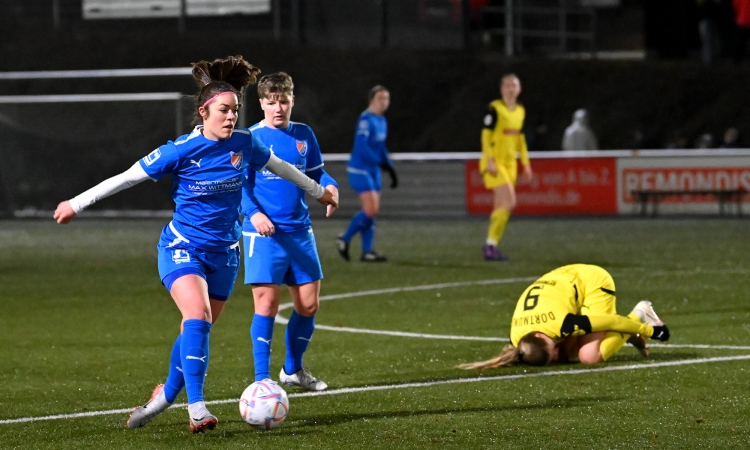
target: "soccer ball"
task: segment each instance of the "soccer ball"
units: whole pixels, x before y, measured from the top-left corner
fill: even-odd
[[[262,430],[269,430],[282,424],[286,418],[289,412],[289,403],[287,393],[275,382],[269,379],[256,382],[248,386],[242,394],[239,403],[239,410],[242,417],[251,427]]]

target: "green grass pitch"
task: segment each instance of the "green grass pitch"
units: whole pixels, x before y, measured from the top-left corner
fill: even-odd
[[[375,247],[391,259],[387,264],[344,263],[336,254],[332,240],[347,223],[340,220],[316,220],[316,234],[325,273],[317,330],[304,364],[330,384],[331,396],[304,396],[290,387],[291,413],[282,427],[268,432],[255,431],[241,421],[235,400],[253,378],[248,328],[253,311],[250,288],[239,283],[211,337],[211,359],[205,394],[220,422],[216,430],[195,437],[188,429],[186,408],[172,408],[141,430],[125,428],[126,410],[140,404],[166,375],[169,351],[178,330],[179,313],[157,278],[155,247],[163,221],[77,221],[63,228],[50,221],[0,221],[0,448],[5,449],[373,448],[394,449],[457,448],[547,449],[598,448],[626,449],[745,448],[750,447],[750,228],[746,221],[733,219],[512,219],[502,247],[513,259],[508,263],[490,263],[480,260],[486,223],[482,220],[448,221],[380,221]],[[505,342],[438,338],[450,336],[507,338],[513,305],[530,279],[558,266],[576,262],[599,264],[611,272],[617,285],[619,313],[627,313],[640,299],[650,299],[673,333],[668,346],[655,346],[648,360],[627,346],[608,363],[592,366],[569,364],[541,368],[515,367],[476,372],[454,370],[456,364],[493,356]],[[271,372],[277,374],[284,359],[283,325],[276,325]],[[38,417],[103,412],[92,417]],[[365,330],[411,333],[374,334]],[[354,295],[371,289],[385,292]]]

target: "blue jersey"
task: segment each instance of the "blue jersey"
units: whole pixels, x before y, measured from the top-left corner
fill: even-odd
[[[384,164],[392,166],[385,143],[387,136],[387,120],[382,116],[377,115],[365,110],[360,116],[358,121],[354,143],[349,163],[350,168],[370,171]]]
[[[201,132],[202,126],[198,126],[189,134],[161,146],[140,160],[140,165],[152,179],[157,180],[166,174],[171,174],[173,180],[172,197],[176,205],[173,220],[163,232],[194,247],[208,249],[225,248],[237,243],[240,238],[239,208],[241,203],[242,182],[249,167],[255,170],[263,169],[270,158],[270,151],[247,130],[235,129],[230,138],[220,141],[213,141],[204,137]]]
[[[261,212],[267,216],[278,230],[290,232],[308,229],[311,224],[304,191],[292,183],[279,177],[266,169],[261,172],[249,172],[245,181],[242,199],[242,211],[245,216],[244,230],[252,232],[256,231],[249,219],[257,212]],[[278,157],[292,165],[323,186],[332,185],[338,186],[334,179],[323,170],[323,158],[315,134],[309,126],[299,123],[291,122],[286,129],[278,129],[266,126],[262,121],[249,128],[255,138],[256,137]]]

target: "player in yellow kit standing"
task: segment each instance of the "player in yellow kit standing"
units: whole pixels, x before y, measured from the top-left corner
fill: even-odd
[[[521,92],[520,79],[512,73],[501,77],[500,86],[502,99],[492,101],[484,118],[481,137],[482,153],[479,166],[486,188],[493,192],[493,206],[487,238],[483,250],[485,261],[508,261],[508,256],[497,248],[516,202],[515,185],[518,171],[516,159],[520,156],[523,174],[526,180],[531,180],[532,174],[525,137],[522,131],[525,115],[525,108],[516,101]]]
[[[648,300],[640,301],[627,317],[617,315],[616,310],[614,281],[607,271],[595,265],[575,264],[558,268],[542,276],[524,291],[517,303],[511,323],[510,334],[511,345],[506,346],[498,357],[485,361],[460,365],[459,368],[472,369],[491,368],[521,363],[532,365],[546,365],[553,361],[565,361],[576,356],[582,364],[596,364],[606,361],[626,343],[631,343],[646,357],[649,352],[645,337],[665,341],[670,337],[669,330],[656,314]]]

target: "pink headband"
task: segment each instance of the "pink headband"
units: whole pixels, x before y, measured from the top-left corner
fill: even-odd
[[[201,107],[205,109],[206,106],[213,101],[218,97],[227,94],[232,94],[234,95],[235,93],[231,91],[225,91],[215,95],[206,101]]]

